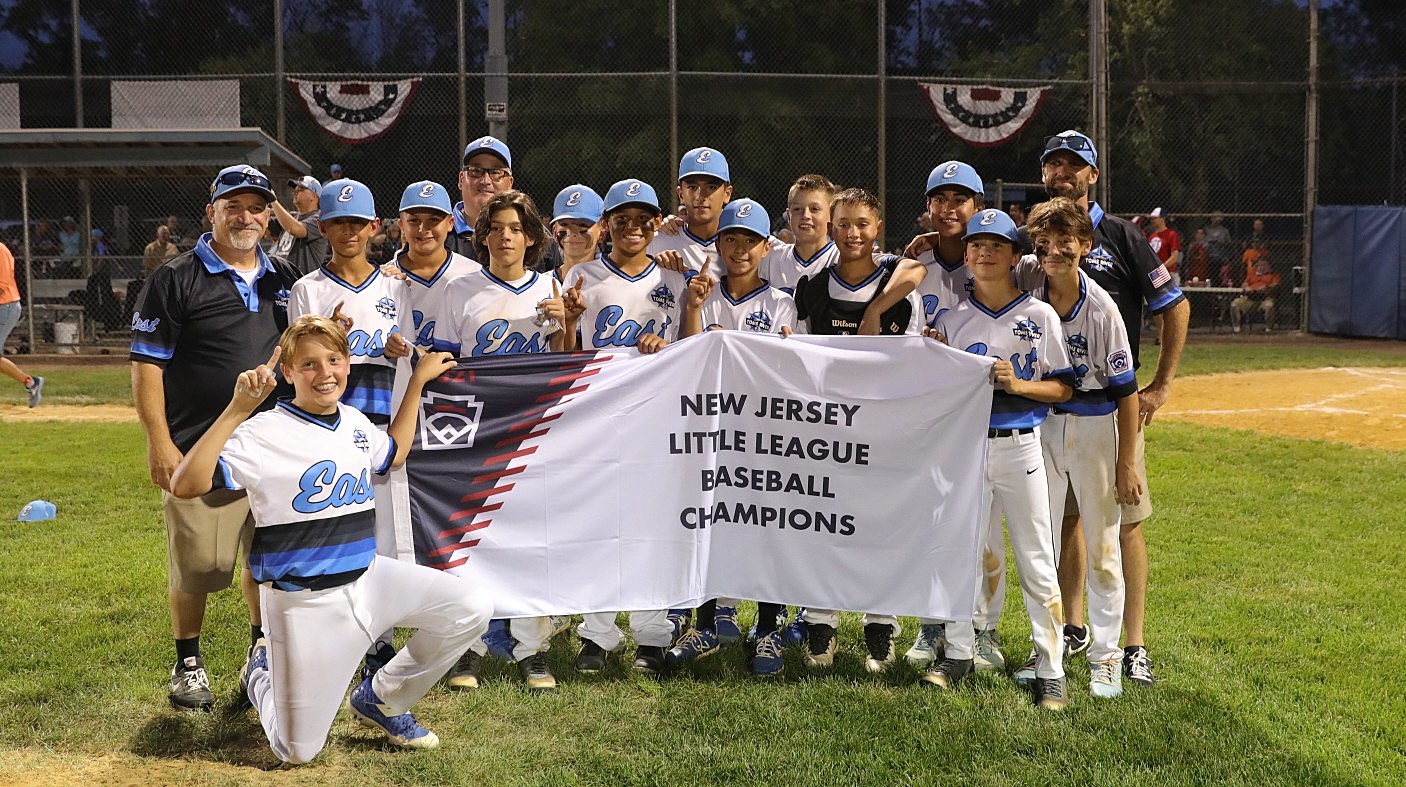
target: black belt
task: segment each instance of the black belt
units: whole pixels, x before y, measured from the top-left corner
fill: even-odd
[[[999,429],[989,428],[987,434],[988,438],[1007,437],[1015,435],[1026,435],[1033,434],[1035,428],[1008,429]]]

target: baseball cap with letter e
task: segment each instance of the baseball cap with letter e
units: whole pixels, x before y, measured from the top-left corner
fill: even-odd
[[[925,195],[930,196],[938,189],[947,186],[956,186],[969,190],[975,195],[984,195],[984,183],[973,167],[963,162],[953,160],[938,165],[929,173]]]
[[[770,219],[764,208],[755,200],[744,198],[729,202],[723,207],[717,232],[738,228],[747,230],[763,238],[769,237]]]
[[[398,209],[399,212],[408,211],[420,208],[426,208],[438,211],[448,215],[452,214],[453,210],[449,194],[440,184],[429,180],[423,180],[408,185],[403,192]]]
[[[605,196],[603,209],[605,213],[610,213],[618,209],[631,206],[644,208],[658,215],[662,213],[655,190],[648,184],[636,179],[626,179],[613,184]]]
[[[594,223],[600,219],[603,211],[603,199],[592,189],[580,183],[566,187],[554,199],[551,221],[576,220]]]
[[[376,219],[374,200],[368,187],[358,181],[350,179],[332,180],[322,188],[319,198],[320,218],[323,222],[346,217],[364,219],[370,221]]]
[[[687,177],[700,175],[717,178],[725,183],[730,182],[730,175],[728,163],[722,153],[714,149],[706,147],[700,147],[689,151],[683,156],[680,162],[678,179],[682,180]]]
[[[35,522],[56,519],[56,504],[43,500],[35,500],[24,505],[20,511],[16,521],[27,522]]]
[[[321,182],[309,175],[306,175],[298,178],[289,180],[288,185],[307,189],[316,194],[320,194],[322,187]]]
[[[222,169],[211,183],[211,203],[232,193],[243,191],[252,191],[261,195],[270,202],[276,199],[269,180],[260,170],[248,165],[234,165]]]
[[[469,143],[466,147],[461,162],[465,164],[474,156],[480,153],[489,153],[499,158],[507,168],[511,169],[512,165],[511,154],[506,143],[492,136],[484,136]]]
[[[999,209],[985,209],[980,211],[968,222],[967,231],[963,238],[965,242],[981,236],[994,236],[1018,245],[1019,237],[1016,225],[1009,215]]]
[[[1084,159],[1090,166],[1097,167],[1097,151],[1091,139],[1087,136],[1075,130],[1070,129],[1059,133],[1047,139],[1041,157],[1042,164],[1052,153],[1061,150],[1069,150]]]

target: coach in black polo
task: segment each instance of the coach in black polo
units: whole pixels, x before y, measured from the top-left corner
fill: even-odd
[[[214,704],[198,643],[208,594],[230,586],[236,553],[246,551],[253,524],[244,494],[214,494],[193,500],[179,500],[170,494],[170,476],[186,453],[222,412],[239,373],[266,362],[287,322],[287,299],[298,272],[285,261],[268,258],[258,246],[269,221],[269,203],[275,198],[267,178],[255,168],[241,165],[223,168],[212,184],[206,212],[213,227],[192,248],[151,273],[140,294],[132,321],[131,363],[134,404],[146,433],[150,477],[163,491],[163,512],[168,538],[168,594],[177,658],[170,682],[169,701],[180,709],[208,709]],[[261,636],[257,585],[245,568],[240,584],[249,608],[254,637]]]

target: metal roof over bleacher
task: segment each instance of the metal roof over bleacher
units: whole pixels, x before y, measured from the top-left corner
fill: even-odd
[[[205,177],[234,162],[252,164],[274,180],[312,173],[309,164],[259,128],[143,130],[50,128],[0,131],[0,176],[16,176],[22,169],[31,177],[179,177],[195,175]]]

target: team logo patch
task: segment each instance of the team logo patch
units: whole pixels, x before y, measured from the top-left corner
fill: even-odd
[[[1107,360],[1110,369],[1115,375],[1125,373],[1131,371],[1131,364],[1128,351],[1124,349],[1120,349],[1109,356]]]
[[[1155,287],[1160,287],[1171,281],[1171,275],[1164,265],[1160,265],[1148,273],[1150,280]]]
[[[369,453],[371,448],[370,442],[368,437],[364,431],[358,429],[353,432],[352,438],[355,446],[364,452]]]
[[[423,198],[432,198],[435,193],[435,184],[431,183],[428,183],[423,186],[418,195]]]
[[[666,310],[672,310],[676,302],[676,298],[674,294],[667,285],[662,284],[651,292],[649,296],[652,303],[661,309]]]
[[[749,331],[761,333],[767,333],[771,331],[772,323],[772,318],[761,309],[745,316],[745,326]]]
[[[337,199],[338,202],[343,202],[343,203],[351,201],[355,191],[355,187],[352,185],[346,185],[341,189]]]
[[[1032,342],[1039,338],[1042,334],[1042,330],[1039,325],[1028,319],[1022,319],[1013,327],[1013,335],[1022,340]]]
[[[697,163],[706,163],[710,161],[714,151],[705,149],[699,153],[696,159]]]
[[[942,176],[943,179],[950,179],[957,176],[960,166],[958,163],[954,162],[948,165],[944,170]]]
[[[979,222],[979,226],[992,226],[995,222],[998,211],[994,210],[988,210],[983,212],[982,217]]]
[[[275,306],[286,310],[290,297],[290,292],[288,288],[281,288],[275,293],[274,300]]]
[[[1070,351],[1071,355],[1082,358],[1088,356],[1088,343],[1086,338],[1081,334],[1072,334],[1067,337],[1067,345]]]
[[[1114,266],[1114,258],[1101,244],[1094,247],[1087,256],[1085,262],[1088,267],[1093,270],[1104,273],[1110,272]]]
[[[395,301],[391,297],[387,296],[377,300],[375,307],[378,314],[389,319],[394,319],[397,315],[397,307]]]
[[[484,405],[471,394],[461,395],[447,395],[428,391],[421,399],[420,439],[423,450],[450,450],[470,448],[474,446],[474,440]]]
[[[578,191],[572,191],[569,195],[565,205],[573,207],[579,205],[581,200],[582,192]]]
[[[637,196],[641,193],[642,183],[634,180],[625,192],[626,196],[632,197]]]
[[[749,204],[743,204],[737,211],[736,215],[740,218],[745,218],[750,216],[752,206]]]

